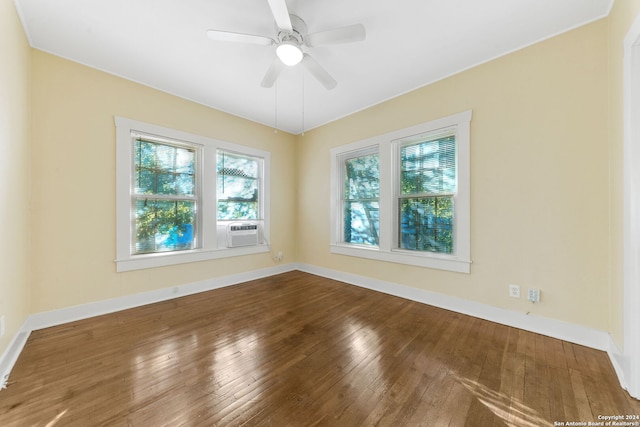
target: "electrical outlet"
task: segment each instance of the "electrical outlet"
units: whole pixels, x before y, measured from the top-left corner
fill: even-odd
[[[5,316],[3,315],[1,316],[0,317],[0,337],[5,335]]]
[[[513,298],[520,298],[520,286],[518,285],[510,284],[509,287],[509,296]]]
[[[536,303],[540,301],[540,291],[539,289],[535,289],[529,288],[528,291],[528,300],[534,303]]]

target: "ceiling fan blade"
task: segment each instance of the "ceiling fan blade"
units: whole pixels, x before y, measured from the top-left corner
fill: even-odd
[[[270,66],[265,75],[261,83],[261,86],[267,88],[271,88],[274,84],[278,77],[284,66],[284,65],[280,59],[276,57]]]
[[[304,65],[309,71],[326,89],[331,90],[337,86],[337,81],[316,61],[312,57],[305,53],[302,61]]]
[[[217,41],[233,42],[237,42],[261,45],[271,45],[275,43],[273,39],[263,36],[232,32],[215,30],[208,30],[207,35],[209,39]]]
[[[315,33],[308,35],[305,39],[306,44],[311,47],[322,45],[346,43],[361,41],[365,39],[366,35],[366,31],[364,25],[360,24],[356,24],[347,26],[325,31]]]
[[[288,9],[285,0],[268,0],[268,2],[275,20],[277,27],[282,30],[291,32],[293,29],[289,15]]]

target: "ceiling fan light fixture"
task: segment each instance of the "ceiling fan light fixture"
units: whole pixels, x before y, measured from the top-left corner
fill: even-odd
[[[303,57],[303,53],[299,46],[292,43],[286,42],[282,42],[276,49],[276,54],[283,63],[288,66],[293,66],[301,62]]]

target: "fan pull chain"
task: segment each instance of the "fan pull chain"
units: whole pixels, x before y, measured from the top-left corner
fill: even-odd
[[[275,94],[274,97],[274,101],[275,107],[274,105],[275,116],[274,123],[275,121],[274,133],[278,133],[278,102],[277,104],[278,98],[278,84],[277,79],[274,85],[274,90]]]
[[[303,68],[302,77],[302,136],[304,136],[305,122],[305,72]]]

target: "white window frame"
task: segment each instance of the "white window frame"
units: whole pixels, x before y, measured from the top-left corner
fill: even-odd
[[[331,152],[331,185],[330,216],[331,226],[330,249],[331,253],[383,261],[451,271],[469,274],[471,265],[470,248],[470,127],[472,111],[467,111],[334,148]],[[448,128],[455,128],[457,151],[457,190],[454,196],[454,254],[446,254],[398,249],[396,233],[398,229],[395,195],[399,173],[398,146],[413,136],[439,131]],[[349,244],[342,241],[342,228],[343,224],[341,203],[343,182],[342,163],[345,159],[377,148],[379,155],[380,178],[379,247],[373,247]]]
[[[270,152],[159,126],[130,119],[115,116],[116,132],[116,270],[120,272],[237,256],[269,252],[270,172]],[[172,251],[132,255],[132,229],[135,225],[135,218],[132,208],[132,189],[134,165],[132,132],[148,135],[196,148],[197,153],[196,176],[198,190],[196,236],[197,248],[189,250]],[[217,169],[216,157],[218,149],[254,156],[262,159],[262,178],[260,182],[259,195],[261,199],[260,209],[262,218],[258,221],[262,228],[263,243],[257,245],[232,248],[227,248],[224,233],[220,234],[220,225],[229,221],[217,221],[217,201],[216,197]]]

